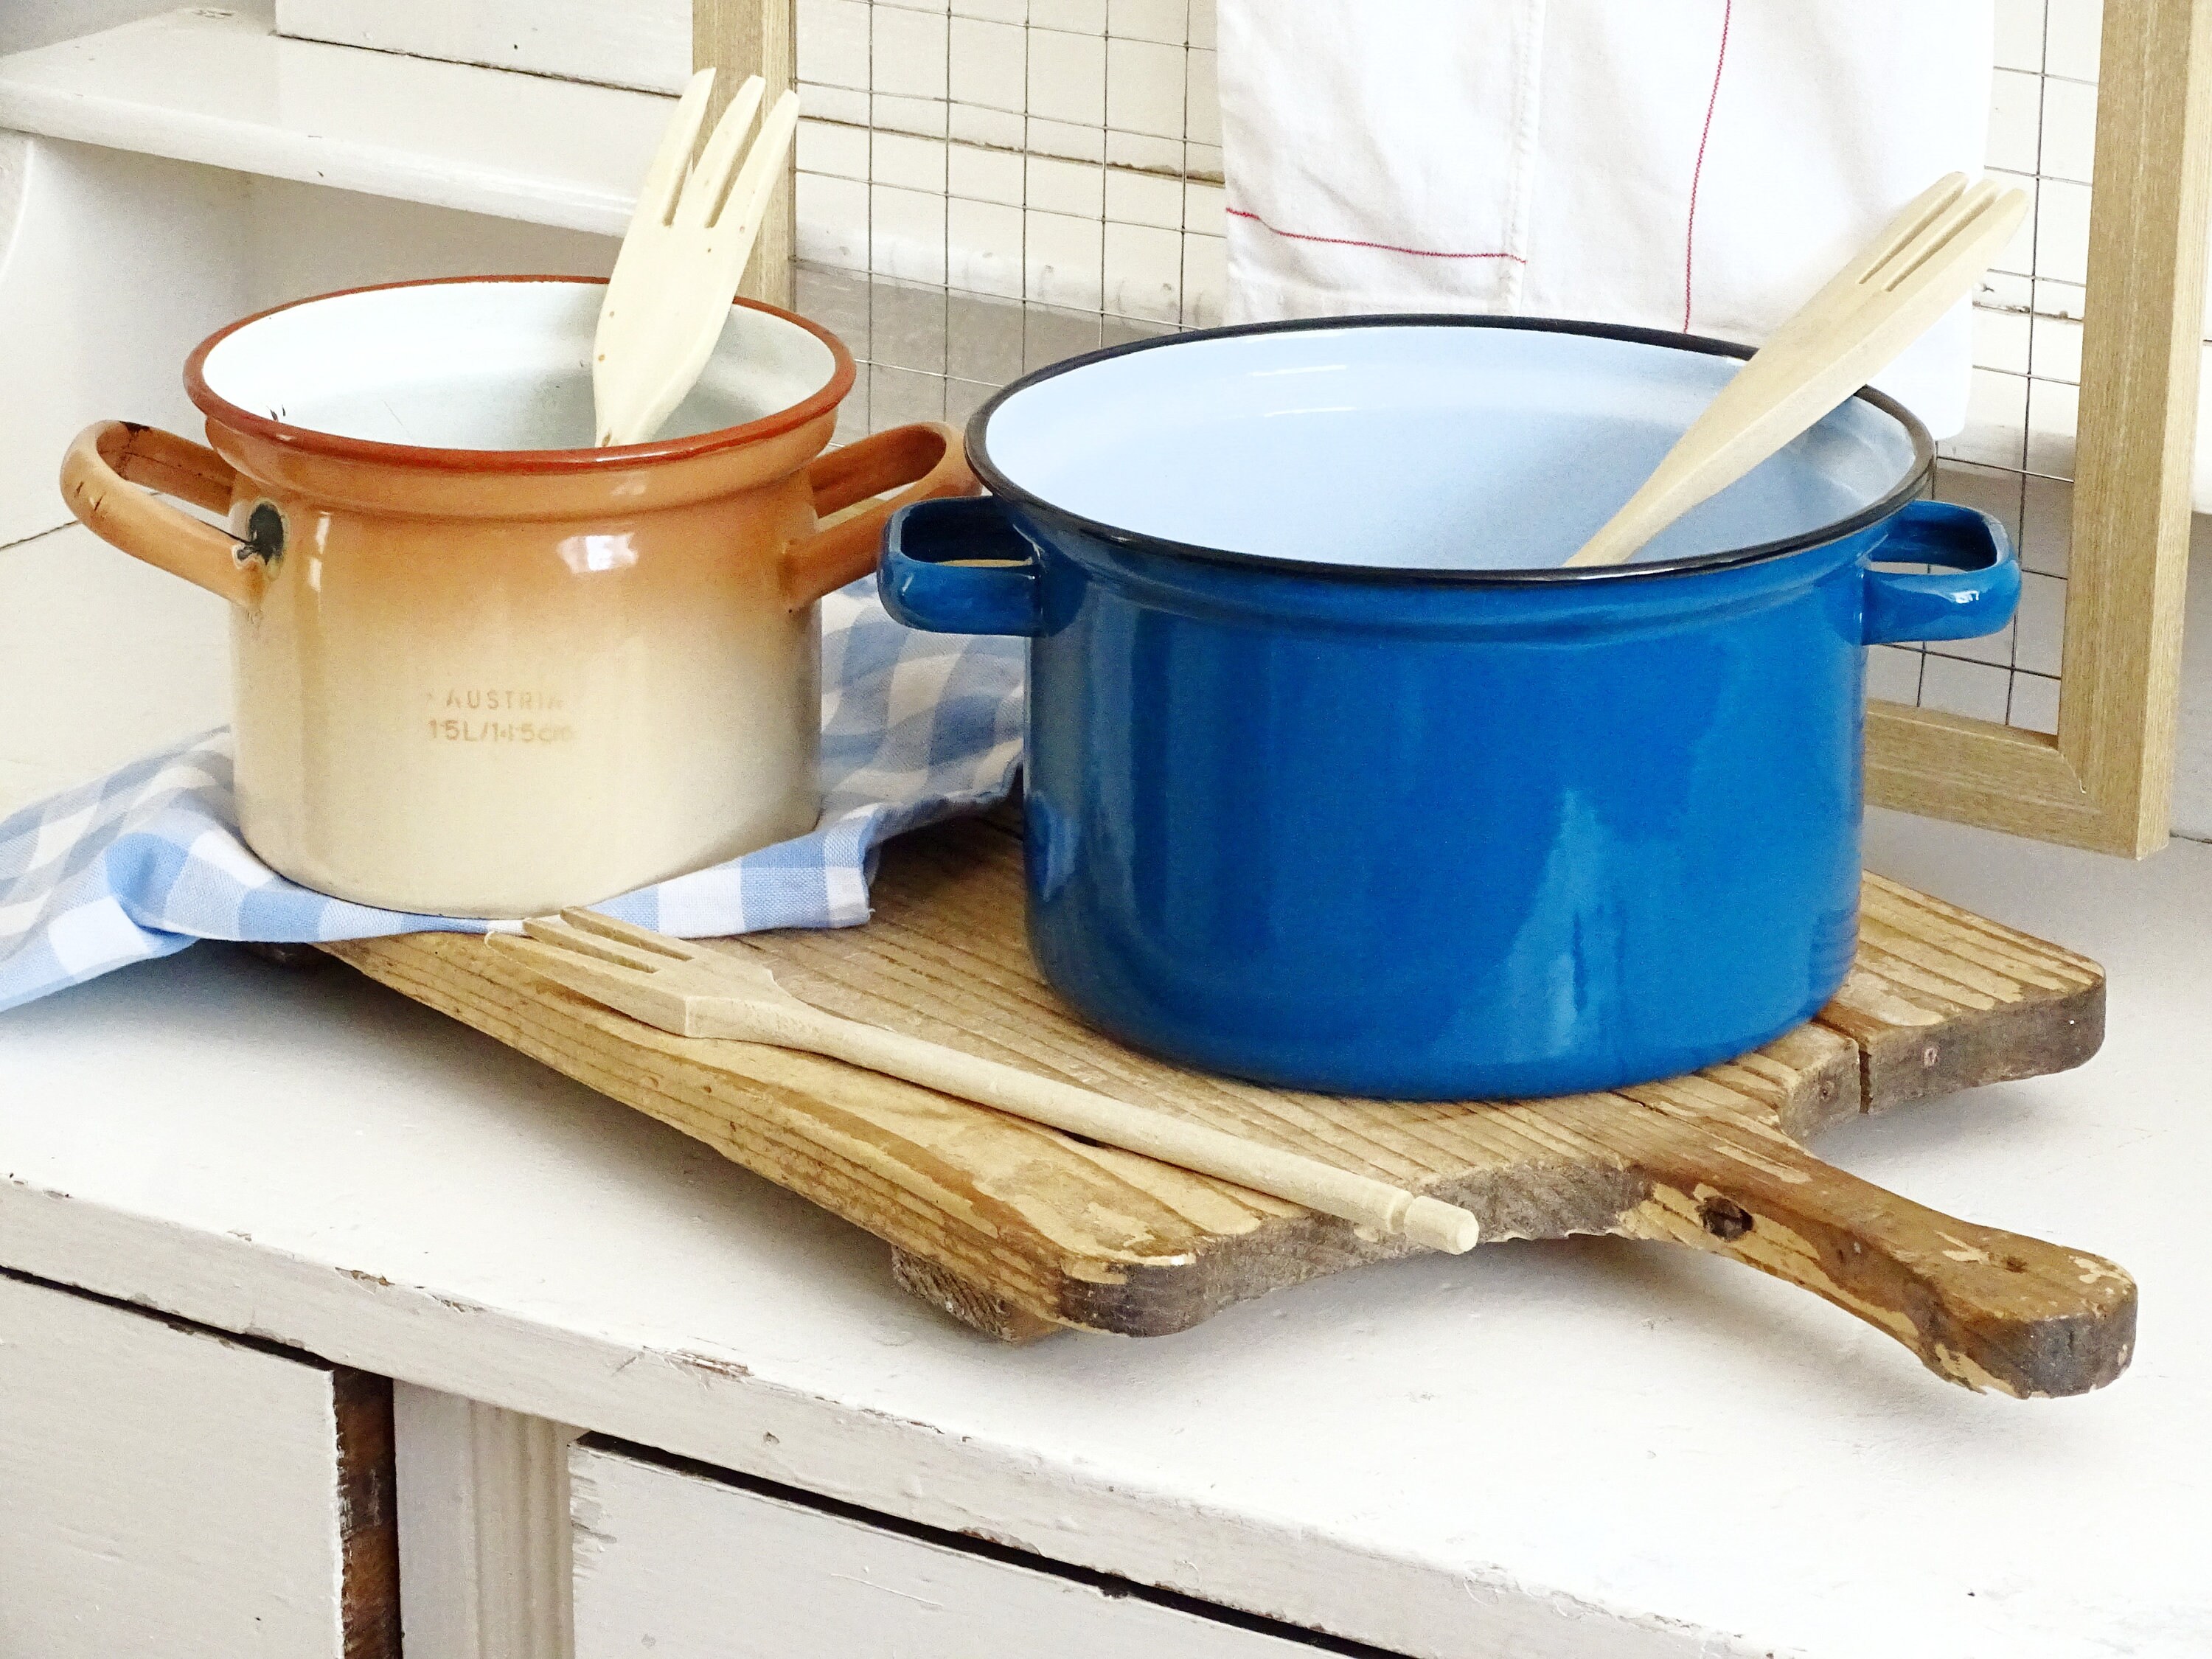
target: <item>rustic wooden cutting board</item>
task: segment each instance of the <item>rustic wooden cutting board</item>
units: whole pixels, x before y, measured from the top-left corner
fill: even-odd
[[[1889,1332],[1951,1381],[2020,1395],[2078,1394],[2117,1376],[2132,1349],[2136,1287],[2126,1273],[2096,1256],[1944,1217],[1819,1162],[1801,1144],[1830,1122],[1980,1084],[2063,1070],[2089,1058],[2102,1039],[2105,981],[2097,964],[1875,876],[1865,878],[1860,957],[1850,981],[1819,1019],[1749,1056],[1686,1077],[1612,1093],[1510,1103],[1404,1103],[1289,1093],[1187,1071],[1126,1048],[1080,1024],[1038,979],[1024,941],[1019,837],[1007,822],[971,819],[904,837],[884,852],[872,922],[857,929],[757,935],[723,948],[762,952],[787,988],[815,1005],[1246,1134],[1466,1205],[1492,1240],[1601,1233],[1671,1242],[1731,1256],[1806,1287]],[[426,933],[325,947],[373,977],[676,1127],[890,1241],[900,1283],[981,1331],[1018,1340],[1066,1326],[1139,1335],[1180,1331],[1242,1298],[1413,1249],[1285,1203],[814,1055],[662,1033],[538,978],[516,959],[466,935]]]

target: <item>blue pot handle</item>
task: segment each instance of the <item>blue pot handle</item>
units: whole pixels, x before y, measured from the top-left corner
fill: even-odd
[[[1887,563],[1924,563],[1945,567],[1944,571],[1923,574],[1869,568],[1865,573],[1862,636],[1867,644],[1960,639],[1990,635],[2003,628],[2014,613],[2021,586],[2020,569],[2005,529],[1996,519],[1964,505],[1920,499],[1908,504],[1893,517],[1869,558]]]
[[[1042,632],[1037,549],[1013,520],[1005,501],[994,497],[921,501],[894,513],[886,525],[878,575],[878,591],[887,611],[898,621],[918,629],[946,633],[1035,635]]]

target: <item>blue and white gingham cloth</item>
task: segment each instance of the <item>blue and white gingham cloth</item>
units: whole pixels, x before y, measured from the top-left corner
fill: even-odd
[[[812,833],[605,902],[599,909],[683,937],[719,936],[769,928],[842,927],[866,921],[875,848],[891,835],[1004,799],[1019,758],[1024,693],[1023,641],[914,632],[890,620],[865,581],[823,601],[823,814]],[[0,820],[0,1011],[204,939],[277,942],[329,941],[422,931],[482,932],[515,925],[410,915],[343,902],[297,885],[267,868],[239,837],[233,804],[230,734],[221,728]]]

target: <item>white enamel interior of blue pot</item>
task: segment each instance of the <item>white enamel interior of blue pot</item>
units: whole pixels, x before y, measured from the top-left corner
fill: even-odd
[[[1220,550],[1318,563],[1437,570],[1558,567],[1624,503],[1738,367],[1738,359],[1697,350],[1547,329],[1413,324],[1290,330],[1178,341],[1084,364],[1016,392],[990,415],[982,451],[1006,480],[1048,504],[1123,532]],[[1638,562],[1723,553],[1820,531],[1881,501],[1913,473],[1917,447],[1907,424],[1867,400],[1854,398],[1739,482],[1690,513],[1644,547]]]

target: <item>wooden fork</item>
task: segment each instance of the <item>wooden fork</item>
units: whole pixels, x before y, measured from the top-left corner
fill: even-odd
[[[1853,394],[1972,289],[2015,230],[2029,204],[2026,193],[1951,173],[1914,200],[1876,238],[1772,335],[1728,382],[1626,505],[1569,560],[1569,567],[1623,562],[1682,514],[1745,475]]]
[[[691,78],[650,165],[610,279],[596,329],[592,371],[598,445],[648,442],[696,384],[716,344],[795,131],[799,106],[795,94],[785,91],[763,120],[758,138],[738,164],[764,89],[761,77],[753,76],[733,97],[694,166],[687,164],[707,107],[715,72],[709,67]]]
[[[1230,1182],[1443,1251],[1462,1253],[1480,1239],[1477,1218],[1464,1209],[1311,1159],[912,1036],[829,1014],[785,992],[758,958],[687,942],[587,910],[568,908],[558,920],[526,921],[524,935],[491,934],[495,947],[519,954],[547,979],[659,1029],[686,1036],[737,1039],[824,1055],[1101,1143]]]

